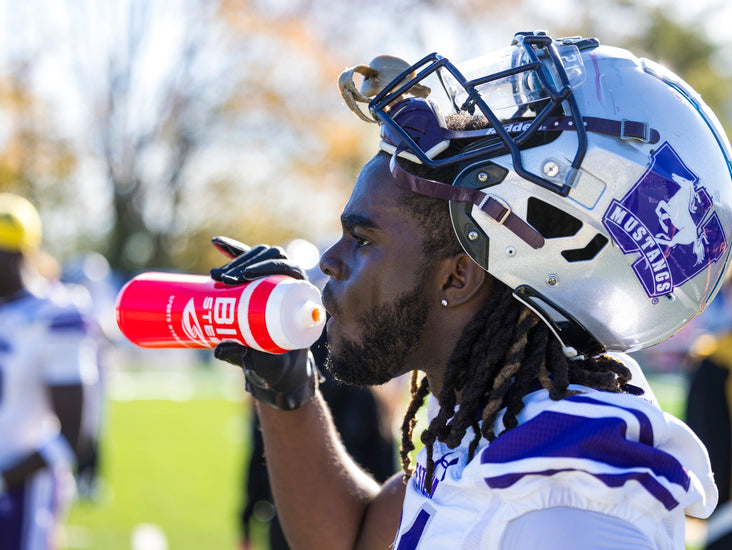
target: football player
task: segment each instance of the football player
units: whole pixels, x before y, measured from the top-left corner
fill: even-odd
[[[33,275],[32,262],[41,244],[42,229],[40,216],[32,203],[19,196],[2,192],[0,196],[0,548],[7,550],[47,550],[59,547],[59,525],[75,490],[72,472],[76,450],[84,443],[80,439],[83,411],[83,385],[98,375],[96,340],[82,308],[76,305],[62,286]]]
[[[708,517],[718,497],[704,446],[685,424],[660,409],[637,364],[626,353],[666,340],[704,310],[717,293],[729,268],[732,219],[732,152],[717,118],[686,83],[658,64],[586,37],[558,39],[539,33],[518,33],[508,47],[459,66],[434,53],[413,65],[385,55],[343,73],[339,83],[345,102],[363,119],[380,125],[381,151],[363,168],[341,216],[342,236],[321,258],[321,268],[329,278],[322,297],[329,314],[330,369],[342,382],[377,385],[412,370],[412,399],[403,423],[403,474],[379,486],[348,459],[320,395],[306,351],[271,356],[230,343],[218,344],[216,357],[243,366],[247,387],[257,400],[275,503],[288,540],[295,548],[372,549],[683,549],[686,515]],[[301,274],[277,248],[216,245],[235,259],[211,275],[233,284],[270,273]],[[415,413],[426,399],[429,420],[413,465]]]

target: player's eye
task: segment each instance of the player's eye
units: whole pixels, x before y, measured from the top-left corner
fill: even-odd
[[[356,242],[357,248],[361,248],[370,244],[372,242],[368,239],[353,231],[352,236],[352,237]]]

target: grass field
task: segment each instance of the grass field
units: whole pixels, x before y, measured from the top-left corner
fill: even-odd
[[[79,501],[72,508],[67,522],[66,549],[130,550],[134,532],[139,550],[233,549],[237,547],[237,512],[241,496],[243,461],[249,452],[245,434],[249,408],[241,392],[231,392],[240,386],[240,378],[204,371],[194,375],[166,374],[149,375],[139,374],[123,380],[117,377],[110,381],[125,387],[111,390],[107,408],[102,446],[102,484],[96,501]],[[159,534],[163,532],[167,545],[161,544]]]
[[[237,514],[242,492],[244,459],[249,453],[247,437],[248,402],[243,392],[241,373],[232,368],[223,370],[208,368],[166,373],[142,371],[133,374],[116,375],[109,380],[109,393],[102,446],[102,486],[97,501],[79,501],[72,508],[67,522],[65,550],[233,550],[237,548]],[[685,387],[679,377],[653,378],[652,383],[664,408],[678,416],[683,414]],[[255,540],[255,550],[266,550],[260,531]],[[131,542],[136,532],[136,546]]]

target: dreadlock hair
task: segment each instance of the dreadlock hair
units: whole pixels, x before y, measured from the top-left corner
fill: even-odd
[[[496,433],[496,419],[501,411],[505,410],[502,420],[502,433],[519,425],[517,418],[524,406],[523,397],[537,388],[537,382],[548,392],[551,399],[558,400],[573,394],[567,387],[572,383],[610,392],[622,392],[631,375],[626,366],[607,355],[568,360],[559,341],[544,322],[522,303],[513,298],[511,288],[495,280],[494,290],[481,309],[467,325],[452,353],[445,372],[443,388],[437,398],[440,405],[439,412],[420,437],[428,452],[426,483],[430,486],[434,468],[432,452],[435,441],[441,441],[451,448],[457,447],[471,428],[474,435],[469,447],[469,459],[473,457],[481,438],[492,441],[501,433]],[[424,401],[428,389],[425,379],[413,394],[402,429],[409,427],[409,415],[416,411]],[[460,407],[455,411],[458,394],[461,394]],[[404,454],[401,463],[406,466]],[[412,473],[405,469],[406,477]],[[403,434],[403,440],[411,435]]]
[[[523,398],[537,388],[537,383],[548,391],[551,399],[558,400],[573,394],[568,385],[575,384],[610,392],[623,392],[631,376],[629,370],[620,362],[607,355],[567,360],[560,342],[545,323],[531,310],[513,297],[512,289],[494,278],[494,290],[478,312],[466,326],[451,355],[445,372],[442,390],[438,396],[439,412],[420,436],[428,455],[424,486],[431,487],[434,470],[433,447],[437,440],[452,448],[457,448],[470,429],[474,435],[469,447],[469,459],[473,457],[482,437],[492,442],[501,433],[518,426],[517,416],[524,407]],[[462,253],[462,248],[455,235],[445,201],[425,196],[403,189],[399,198],[404,209],[418,221],[423,229],[421,245],[426,258],[425,267],[436,260]],[[405,483],[412,474],[410,454],[415,448],[413,437],[417,414],[429,392],[428,380],[414,371],[410,382],[411,399],[401,426],[402,434],[400,454]],[[410,170],[413,174],[452,184],[457,171],[450,167],[428,171],[423,165],[411,164]],[[475,128],[478,124],[473,119],[454,122],[451,127]],[[502,418],[502,431],[496,434],[497,419],[501,411],[505,411]],[[455,409],[460,394],[460,408]]]

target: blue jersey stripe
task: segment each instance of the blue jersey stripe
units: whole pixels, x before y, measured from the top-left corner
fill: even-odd
[[[51,331],[78,330],[85,330],[86,326],[84,318],[79,311],[68,311],[55,316],[51,321],[49,327]]]
[[[633,414],[639,422],[640,429],[639,442],[648,445],[653,446],[654,442],[653,430],[652,425],[647,415],[637,409],[626,407],[617,407],[621,410]],[[574,395],[566,398],[567,401],[596,405],[605,407],[614,406],[606,402],[582,395]]]
[[[514,472],[485,477],[489,486],[504,487],[513,483],[532,472],[522,472],[518,462],[529,459],[545,459],[550,467],[552,459],[568,459],[587,460],[586,468],[579,462],[576,471],[585,471],[610,486],[614,483],[624,483],[632,479],[639,481],[650,493],[667,507],[677,504],[658,479],[663,478],[687,491],[691,485],[688,473],[672,455],[647,444],[627,439],[627,424],[622,418],[609,416],[597,418],[550,411],[546,411],[521,425],[502,434],[481,452],[481,464],[502,464],[502,472],[513,462],[517,463]],[[616,470],[626,470],[626,472],[602,472],[603,465]],[[648,439],[647,433],[640,438]]]
[[[689,481],[687,473],[677,460],[669,454],[646,444],[626,439],[627,426],[623,418],[613,417],[594,418],[551,411],[545,411],[529,421],[501,435],[482,452],[481,459],[482,464],[505,463],[531,458],[548,458],[552,457],[586,459],[607,464],[617,468],[644,467],[665,478],[688,489]]]

